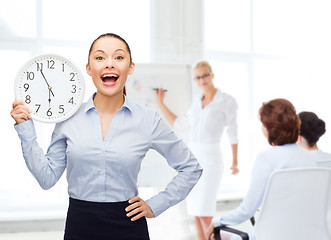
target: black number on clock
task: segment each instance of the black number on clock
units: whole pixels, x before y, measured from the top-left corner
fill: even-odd
[[[25,90],[25,93],[29,88],[29,84],[25,83],[23,86]]]
[[[51,108],[49,108],[47,112],[46,111],[46,115],[49,117],[52,116]]]
[[[36,63],[37,65],[37,71],[42,71],[43,69],[43,63]]]
[[[75,81],[74,76],[75,78],[75,74],[72,72],[70,73],[71,77],[70,81]]]
[[[37,107],[36,112],[36,114],[39,110],[41,106],[41,104],[35,104],[36,108]]]
[[[67,102],[73,104],[74,104],[73,97]]]
[[[47,60],[49,70],[50,69],[54,69],[55,61],[53,60]]]
[[[31,96],[30,95],[26,95],[25,102],[28,104],[32,103],[31,102]]]
[[[27,80],[33,80],[34,78],[34,72],[27,72]]]
[[[61,114],[65,112],[63,111],[65,111],[63,107],[65,106],[63,105],[59,105],[59,113]]]
[[[73,89],[72,89],[71,93],[76,93],[76,85],[72,85]]]

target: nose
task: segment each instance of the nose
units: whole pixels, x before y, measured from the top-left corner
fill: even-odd
[[[114,63],[115,65],[115,63],[112,58],[108,58],[106,61],[106,69],[110,69],[115,67]]]
[[[200,84],[203,84],[205,82],[205,78],[201,77],[196,81]]]

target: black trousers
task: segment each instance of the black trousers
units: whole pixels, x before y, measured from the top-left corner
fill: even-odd
[[[127,201],[123,202],[108,202],[104,203],[84,201],[71,198],[69,200],[69,205],[64,236],[64,240],[150,240],[146,219],[142,218],[132,222],[129,217],[126,216],[125,208],[129,205]]]

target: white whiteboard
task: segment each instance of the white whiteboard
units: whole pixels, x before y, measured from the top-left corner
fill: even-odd
[[[162,88],[167,90],[164,102],[175,114],[179,116],[185,113],[189,108],[192,101],[191,66],[186,64],[136,64],[134,73],[129,77],[126,84],[127,96],[132,102],[152,108],[157,109],[161,117],[172,127],[166,119],[162,112],[158,109],[156,92],[152,88]],[[141,187],[151,187],[164,188],[176,173],[172,168],[168,166],[166,160],[159,154],[156,151],[152,150],[147,153],[145,158],[142,163],[141,170],[138,179],[138,185]],[[175,132],[185,140],[186,136],[186,132]]]

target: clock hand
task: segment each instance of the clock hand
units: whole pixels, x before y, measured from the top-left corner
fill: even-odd
[[[54,98],[55,96],[52,90],[52,87],[49,87],[49,91],[53,96]]]
[[[49,99],[48,97],[49,106],[50,108],[51,99],[51,95],[50,97],[51,91],[49,88]]]
[[[43,77],[47,85],[50,92],[51,92],[53,96],[54,98],[54,94],[52,90],[51,91],[52,88],[49,84],[44,75],[41,69],[40,70],[41,74]]]
[[[43,70],[40,70],[41,74],[43,77],[49,89],[50,86],[45,77],[42,71]]]

